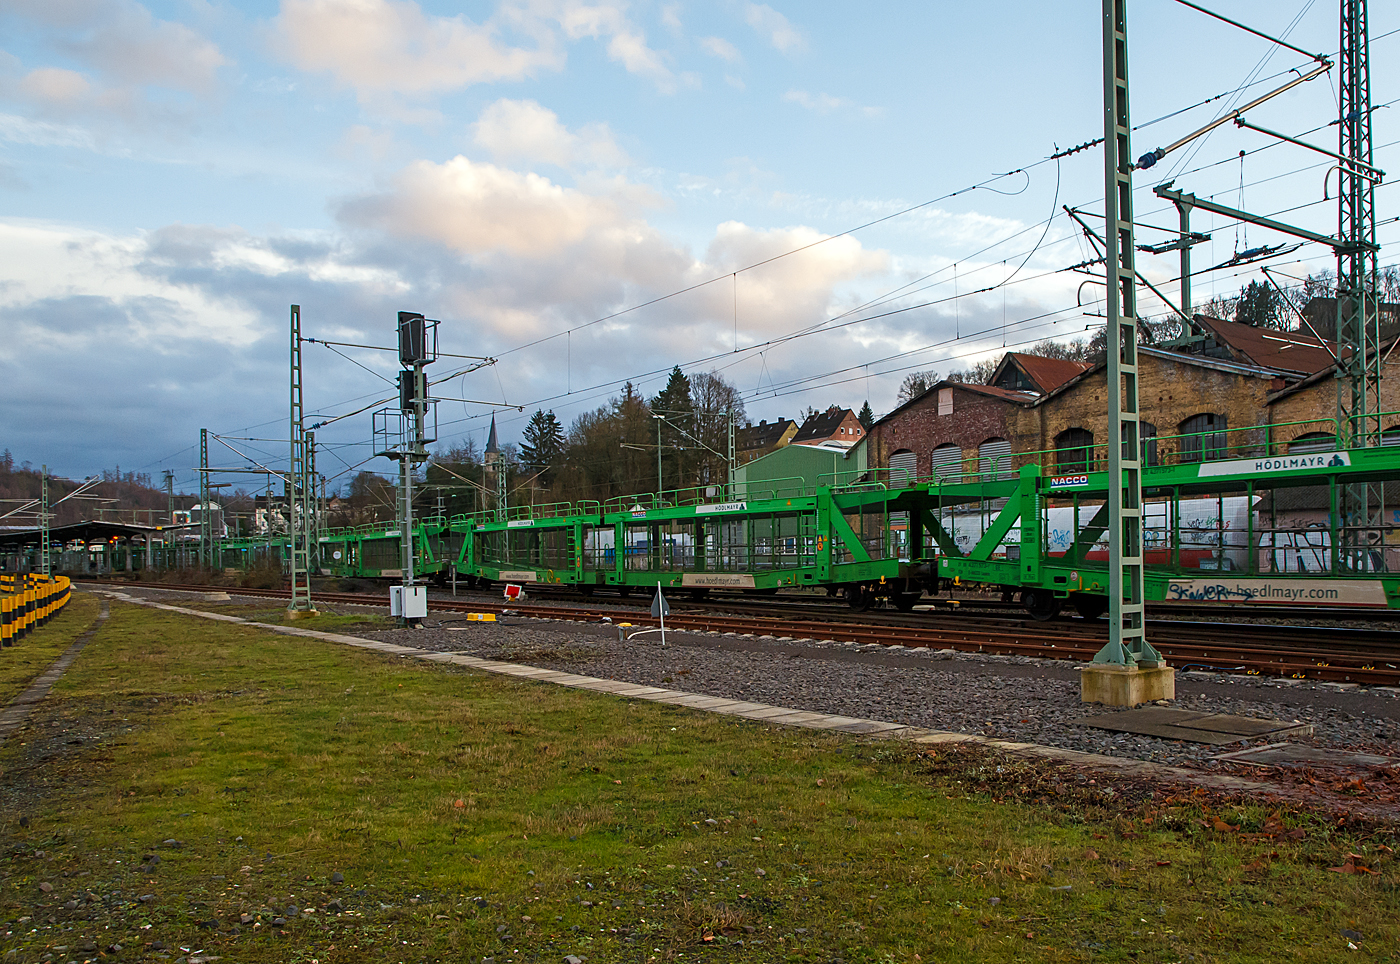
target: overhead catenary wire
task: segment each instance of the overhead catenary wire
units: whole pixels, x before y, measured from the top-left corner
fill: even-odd
[[[1189,164],[1203,148],[1219,125],[1217,124],[1195,140],[1188,151],[1180,156],[1163,180],[1183,175],[1182,168]],[[1246,76],[1246,84],[1256,77],[1276,52],[1278,46],[1271,46]],[[1284,37],[1288,36],[1312,6],[1315,0],[1308,1],[1283,32]],[[1222,123],[1229,118],[1217,112],[1216,119]],[[1224,108],[1234,101],[1227,101]],[[1310,57],[1314,55],[1304,53]]]
[[[845,236],[869,226],[880,223],[909,212],[925,207],[942,199],[944,199],[964,193],[969,189],[964,188],[958,191],[950,192],[944,195],[940,198],[936,198],[918,205],[914,205],[906,208],[901,211],[870,221],[840,233],[831,235],[809,245],[803,246],[762,261],[756,262],[748,268],[738,270],[748,270],[753,267],[757,267],[763,264],[769,263],[780,258],[793,254],[829,240]],[[626,309],[619,313],[614,313],[597,320],[600,321],[616,317],[621,313],[625,313],[655,303],[659,300],[663,300],[693,289],[698,286],[690,286],[690,287],[673,292],[668,295],[663,296],[659,299],[655,299]],[[1067,153],[1073,153],[1073,151],[1068,152],[1058,152],[1046,158],[1041,161],[1025,165],[1021,168],[1016,169],[1006,173],[1011,174],[1026,171],[1056,158],[1066,156]],[[557,335],[547,336],[543,339],[538,339],[534,342],[529,343],[510,349],[500,354],[507,354],[522,350],[535,344],[541,343],[555,337],[561,333],[555,333]],[[1192,106],[1200,106],[1211,102],[1229,94],[1235,91],[1239,91],[1247,88],[1251,84],[1247,84],[1234,88],[1232,92],[1226,92],[1226,94],[1217,95],[1204,101]],[[1196,168],[1191,171],[1183,172],[1181,176],[1210,168],[1224,162],[1217,162],[1212,164],[1206,165]],[[538,400],[531,402],[524,403],[524,407],[529,407],[536,404],[541,401],[552,401],[557,400],[561,396],[551,396],[550,398]],[[1171,116],[1174,116],[1181,111],[1177,111],[1157,119],[1138,126],[1146,126]],[[1248,153],[1255,153],[1272,148],[1278,144],[1271,143]],[[736,343],[737,341],[737,290],[736,292],[735,325]],[[981,183],[990,183],[1006,175],[998,175]],[[813,330],[819,330],[826,322],[820,322],[813,326]],[[564,333],[570,333],[577,330],[581,327],[588,327],[586,326],[576,326],[569,329]],[[1379,36],[1386,37],[1396,33],[1400,33],[1400,30],[1395,30]],[[616,384],[626,379],[616,379],[605,384]],[[570,383],[569,390],[566,394],[571,395],[576,393]],[[728,273],[737,281],[737,271]],[[895,297],[899,289],[895,289],[895,292],[890,292],[889,297]],[[1268,78],[1263,79],[1265,80],[1254,81],[1255,84],[1265,82]],[[1286,71],[1274,76],[1280,76],[1289,72]],[[1045,224],[1048,230],[1048,222],[1041,222],[1041,224]],[[586,389],[582,389],[578,392],[584,392],[589,391]],[[646,377],[652,373],[647,374],[639,377]],[[326,407],[334,408],[335,404]],[[469,357],[481,357],[479,356],[466,356]],[[1186,108],[1182,110],[1188,110],[1192,108]],[[590,325],[597,322],[589,322]],[[358,412],[348,414],[360,414]],[[329,419],[327,422],[322,424],[329,424]],[[521,406],[510,406],[516,408]],[[336,420],[340,418],[345,416],[339,416]],[[365,346],[368,347],[378,347],[376,346]],[[1083,147],[1089,145],[1081,145]],[[916,283],[912,281],[910,284]],[[1377,105],[1380,106],[1387,106],[1385,105]],[[1375,39],[1381,39],[1379,37]],[[359,410],[363,411],[364,409]]]
[[[1372,40],[1386,38],[1386,36],[1391,36],[1389,35],[1395,34],[1400,31],[1390,31],[1386,33],[1388,34],[1384,34],[1377,36]],[[964,297],[972,297],[978,293],[976,292],[966,292],[966,294],[961,296]],[[568,385],[568,389],[570,389],[570,395],[574,395],[574,391],[571,387],[571,383]],[[1266,83],[1266,81],[1262,80],[1258,80],[1260,81],[1254,81],[1254,84]],[[824,327],[826,326],[826,320],[823,320],[823,322],[818,324],[821,326]],[[1213,99],[1219,99],[1217,98],[1211,98],[1210,101],[1206,101],[1202,103],[1205,104],[1209,104],[1207,103],[1215,100]],[[1165,115],[1168,116],[1176,116],[1178,112],[1172,112],[1172,115]],[[736,282],[736,270],[735,273],[731,273],[735,280]],[[1267,150],[1267,147],[1274,147],[1272,146],[1266,146],[1266,148],[1260,148],[1260,150]],[[567,329],[571,332],[578,329]],[[1236,91],[1241,90],[1243,89],[1241,88],[1235,88]],[[832,235],[834,239],[837,236],[842,236],[840,235]],[[1046,224],[1046,228],[1048,228],[1051,226],[1048,224]],[[735,333],[736,331],[736,317],[735,319]],[[1138,127],[1144,126],[1146,125],[1138,125]],[[622,381],[622,379],[617,379],[617,381]],[[658,369],[658,371],[662,371],[662,369]],[[1243,88],[1246,85],[1242,85]],[[1004,278],[1004,281],[1008,279]],[[896,295],[892,295],[893,298]],[[1185,108],[1188,109],[1192,109],[1190,108]],[[1204,165],[1207,166],[1211,166],[1209,165]],[[571,382],[571,378],[570,377],[570,382]],[[1299,48],[1295,48],[1293,49],[1297,49]],[[1308,56],[1312,56],[1314,55],[1310,55]],[[1153,122],[1149,122],[1147,123],[1151,123]],[[1287,71],[1284,72],[1287,73]],[[873,320],[875,319],[870,319]]]
[[[948,302],[955,299],[937,299],[870,316],[863,317],[837,325],[829,325],[827,320],[780,338],[771,339],[755,347],[765,351],[785,342],[810,334],[823,333],[856,324],[904,313],[908,311]],[[670,371],[671,365],[611,380],[580,391],[587,392],[599,389],[604,389],[620,384],[625,381],[641,381]],[[680,364],[683,370],[720,359],[722,355],[710,355]],[[988,292],[1000,286],[994,285],[966,292],[957,293],[956,298],[970,297]],[[552,395],[526,403],[525,407],[532,407],[559,400],[562,396]],[[1060,269],[1056,269],[1024,280],[1035,280],[1055,273]],[[1041,225],[1039,223],[1017,233],[1025,233]],[[1310,202],[1298,208],[1305,207],[1317,202]],[[986,247],[984,251],[997,245],[993,244]],[[1288,213],[1287,210],[1275,214]]]
[[[1256,86],[1266,82],[1274,77],[1282,76],[1290,71],[1282,71],[1264,78],[1253,79],[1232,89],[1221,94],[1216,95],[1191,106],[1177,110],[1161,116],[1150,121],[1135,125],[1135,129],[1139,129],[1145,127],[1158,123],[1171,117],[1178,116],[1182,113],[1208,104],[1243,91],[1252,86]],[[941,199],[936,198],[918,205],[915,205],[882,218],[871,221],[841,233],[832,235],[819,241],[813,244],[823,243],[825,241],[840,237],[862,229],[868,226],[873,225],[908,212],[921,208],[936,202]],[[1371,38],[1372,43],[1388,38],[1400,32],[1400,29],[1395,29],[1375,36]],[[1318,55],[1310,53],[1299,48],[1283,42],[1282,45],[1315,59]],[[1018,171],[1023,172],[1032,168],[1044,161],[1026,165],[1022,168],[1016,169],[1015,171],[1007,172],[1008,174],[1015,173]],[[251,427],[260,427],[261,425],[272,424],[281,419],[275,419]],[[952,192],[943,196],[945,198],[955,196],[964,191]],[[784,257],[787,255],[803,249],[795,249],[791,252],[786,252],[775,257]],[[1067,152],[1057,152],[1057,155],[1062,157],[1074,151]],[[1193,169],[1194,170],[1202,170],[1215,165],[1206,165],[1202,167]],[[1271,144],[1257,150],[1265,150],[1277,145]],[[986,183],[990,183],[1006,175],[999,175]],[[768,259],[763,262],[754,263],[756,264],[750,267],[756,267],[761,264],[774,259]],[[1293,25],[1290,25],[1289,30],[1285,31],[1285,37],[1293,29]],[[511,350],[516,351],[528,346],[518,346],[516,349]],[[1271,41],[1277,40],[1277,38],[1265,37]],[[370,348],[380,348],[380,346],[363,346]],[[737,272],[730,273],[737,279]],[[1203,11],[1214,16],[1212,11]],[[343,404],[341,403],[335,403],[329,407],[335,407],[335,404]],[[1052,155],[1052,157],[1045,160],[1053,159],[1056,155]],[[577,330],[577,328],[571,328],[569,331]],[[1081,149],[1089,145],[1081,145]],[[329,424],[329,420],[321,424]],[[467,357],[481,357],[479,356],[464,356]],[[1299,18],[1295,18],[1295,25]],[[341,416],[334,419],[338,421]],[[359,414],[359,412],[351,413],[352,414]],[[380,404],[383,402],[378,402],[374,404]],[[633,306],[637,308],[642,306]],[[625,309],[629,311],[634,309]],[[1307,7],[1305,7],[1304,12],[1306,11]],[[1185,173],[1192,173],[1190,172],[1182,172]],[[364,411],[364,408],[359,411]],[[1094,142],[1088,142],[1091,144]],[[388,401],[387,399],[382,401]]]
[[[783,342],[792,340],[798,337],[804,337],[810,334],[814,334],[832,330],[836,328],[849,326],[845,325],[832,326],[828,324],[828,320],[824,320],[806,328],[779,339],[771,339],[758,345],[750,347],[757,348],[761,348],[765,351]],[[670,370],[670,365],[656,370],[640,373],[636,373],[630,376],[610,380],[593,387],[594,389],[621,384],[625,381],[633,380],[638,381],[653,377]],[[692,368],[696,365],[716,360],[720,356],[712,355],[686,362],[681,364],[682,369]],[[525,403],[525,407],[532,407],[536,405],[543,404],[559,400],[561,396],[553,395],[530,402]],[[857,320],[855,323],[859,323],[863,321],[874,320],[893,314],[897,314],[910,309],[901,309],[900,311],[880,314]],[[989,290],[993,290],[997,286],[992,286],[992,288],[980,289],[964,293],[959,293],[958,297],[968,297],[984,293]],[[925,303],[920,305],[910,306],[911,308],[926,307],[931,303]],[[984,251],[996,246],[994,243],[983,249]],[[1318,165],[1310,165],[1307,169],[1315,168]],[[592,389],[579,390],[583,392],[591,391]],[[1258,150],[1263,150],[1272,145],[1268,145],[1264,148]],[[1039,227],[1040,223],[1031,227]],[[1023,229],[1022,233],[1029,229]],[[1143,190],[1147,187],[1144,185]]]
[[[1180,4],[1238,28],[1270,42],[1321,62],[1327,59],[1326,55],[1312,53],[1278,38],[1273,37],[1256,29],[1199,5],[1189,0],[1175,0]],[[1313,5],[1310,1],[1304,8],[1304,13]]]
[[[846,232],[842,232],[841,234],[832,235],[817,242],[813,242],[813,245],[806,246],[803,248],[796,249],[792,252],[787,252],[781,255],[775,257],[784,257],[791,253],[795,253],[798,251],[803,250],[807,247],[815,246],[817,244],[823,243],[827,240],[829,240],[849,234],[852,231],[859,230],[863,227],[868,226],[868,224],[875,224],[893,217],[899,216],[899,214],[905,212],[896,212],[896,213],[877,220],[876,221],[868,222],[867,225],[863,225]],[[818,331],[827,330],[829,320],[824,320],[818,323],[814,332]],[[979,291],[973,291],[975,292],[959,293],[957,297],[970,297],[982,293]],[[916,210],[920,207],[924,207],[932,203],[936,203],[937,199],[932,200],[934,201],[925,202],[921,204],[905,210]],[[853,323],[861,323],[861,321],[875,320],[886,315],[876,315],[865,319],[861,319]],[[578,394],[572,388],[571,383],[567,386],[569,390],[567,394],[572,395]],[[737,278],[738,270],[729,273],[733,279],[736,284]],[[736,303],[735,317],[736,343],[737,341],[737,305]],[[695,290],[693,288],[683,289],[682,291],[673,293],[670,297],[679,294],[684,293],[685,290]],[[769,261],[777,259],[773,259],[769,259],[763,262],[757,262],[752,267],[756,267]],[[1044,223],[1045,230],[1047,233],[1051,225],[1048,221]],[[567,334],[577,330],[579,326],[575,326],[575,327],[567,329]],[[518,351],[530,346],[526,345],[524,346],[520,346],[510,351]],[[538,401],[547,401],[556,399],[560,396],[554,396],[550,399],[543,399]],[[624,309],[627,310],[634,310],[638,307],[645,307],[645,305],[638,305],[631,309]],[[639,377],[650,377],[654,373],[649,373]],[[1011,279],[1003,278],[1003,285]],[[607,384],[615,384],[621,381],[621,379],[615,381]],[[610,318],[618,316],[615,313],[614,315],[606,316]],[[1389,36],[1389,34],[1384,34],[1380,36]],[[537,404],[535,403],[527,403],[527,405]],[[587,391],[585,388],[584,390],[580,390],[580,392]],[[648,303],[654,304],[656,302],[654,301]],[[556,335],[547,337],[557,337],[557,333]],[[1389,33],[1394,33],[1397,31],[1392,31]],[[901,311],[910,309],[900,309]],[[669,365],[668,367],[664,370],[669,370]],[[1005,176],[1003,174],[997,177]],[[549,340],[547,338],[540,340]],[[522,408],[527,406],[518,406]],[[658,368],[658,372],[663,370],[659,369]],[[1029,167],[1035,165],[1027,165]],[[1015,172],[1007,172],[1011,174]],[[957,194],[961,192],[953,192]],[[748,270],[747,268],[740,270]],[[600,321],[607,319],[599,319]],[[1293,49],[1300,49],[1298,48],[1290,48]],[[1208,101],[1202,103],[1208,103]],[[1042,161],[1037,163],[1043,163]],[[945,195],[946,197],[950,195]],[[597,322],[593,322],[592,324]]]

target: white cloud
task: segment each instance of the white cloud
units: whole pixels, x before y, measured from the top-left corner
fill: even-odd
[[[671,72],[666,66],[661,55],[646,44],[645,35],[625,30],[613,36],[608,45],[608,51],[610,58],[622,64],[629,72],[650,77],[665,85],[671,82]]]
[[[653,228],[644,217],[648,195],[618,178],[588,183],[586,188],[565,188],[536,174],[521,174],[459,156],[441,165],[421,160],[405,168],[384,191],[344,202],[338,214],[343,224],[357,229],[367,245],[379,233],[397,239],[399,249],[419,251],[414,258],[431,260],[426,248],[403,245],[405,241],[447,249],[460,266],[439,272],[461,280],[448,285],[463,315],[485,318],[500,339],[509,344],[693,285],[823,239],[822,234],[805,227],[760,231],[735,221],[720,225],[701,259]],[[740,275],[740,329],[754,337],[780,332],[827,317],[836,291],[856,279],[890,270],[885,252],[865,250],[855,238],[840,237]],[[661,352],[683,357],[732,328],[732,290],[715,284],[637,316],[609,323],[610,336],[632,338],[638,353]],[[609,341],[594,361],[605,370],[617,345]]]
[[[7,11],[50,26],[62,28],[73,28],[85,26],[111,6],[110,0],[7,0],[5,7]]]
[[[784,53],[804,49],[806,44],[805,38],[788,20],[784,15],[765,4],[750,3],[746,5],[745,16],[746,22],[758,33],[765,38],[778,50]]]
[[[174,121],[187,122],[194,114],[194,103],[208,100],[217,88],[219,69],[229,63],[216,44],[182,24],[156,19],[147,8],[130,0],[61,0],[52,4],[25,0],[14,0],[7,8],[54,33],[45,42],[74,60],[80,69],[38,65],[16,80],[0,75],[0,94],[28,103],[39,116],[64,118],[87,115],[106,128],[114,119],[141,127]],[[7,55],[4,74],[11,75],[23,70],[17,58]]]
[[[37,146],[77,147],[92,150],[96,150],[96,143],[91,133],[83,128],[34,120],[10,114],[0,114],[0,141]]]
[[[468,255],[498,254],[537,259],[557,252],[595,233],[629,230],[629,220],[614,201],[565,188],[535,173],[522,174],[459,156],[441,165],[426,161],[413,162],[398,175],[389,192],[349,201],[341,209],[341,217],[352,225],[377,228],[394,236],[424,238]]]
[[[796,103],[806,109],[817,113],[826,114],[847,106],[851,106],[851,101],[845,98],[837,97],[823,93],[813,95],[803,90],[791,90],[784,94],[782,99],[786,102]]]
[[[72,103],[85,99],[91,90],[91,85],[87,78],[81,74],[71,70],[56,68],[39,68],[29,72],[19,83],[19,89],[27,96],[37,100],[53,103]]]
[[[743,273],[738,280],[737,294],[740,305],[740,327],[751,333],[777,334],[826,318],[835,291],[842,285],[866,276],[887,272],[891,266],[887,252],[866,250],[857,239],[845,235],[821,242],[826,236],[806,226],[759,231],[740,222],[730,221],[719,225],[705,257],[706,270],[731,271],[801,248],[808,249]]]
[[[876,106],[859,106],[849,99],[824,93],[813,94],[805,90],[792,89],[783,95],[782,100],[789,103],[794,103],[812,112],[824,115],[843,110],[855,111],[867,118],[878,118],[884,116],[886,109]]]
[[[499,160],[518,160],[547,163],[562,167],[581,165],[609,168],[622,167],[628,163],[628,157],[616,144],[607,126],[603,124],[587,125],[575,133],[569,131],[554,112],[531,100],[502,99],[486,107],[474,128],[474,141]]]
[[[484,83],[520,80],[563,68],[565,57],[559,38],[575,41],[588,38],[606,41],[607,56],[631,73],[651,79],[662,91],[673,91],[677,84],[664,55],[647,44],[645,34],[628,20],[623,5],[615,3],[587,3],[580,0],[523,0],[503,5],[497,14],[479,24],[462,16],[450,17],[428,15],[414,0],[283,0],[274,22],[277,44],[286,60],[305,70],[328,74],[340,85],[354,89],[363,104],[395,114],[405,114],[396,98],[429,96]],[[527,38],[528,46],[513,44],[502,36],[509,31]],[[437,115],[419,113],[409,119],[434,120]]]
[[[569,39],[578,40],[587,37],[597,39],[608,38],[607,52],[610,59],[623,65],[629,72],[651,78],[665,93],[674,90],[675,80],[662,54],[647,45],[644,33],[634,26],[625,14],[625,3],[588,3],[580,0],[540,0],[531,9],[547,14],[560,25]]]
[[[662,24],[674,34],[679,35],[683,32],[683,25],[680,14],[682,8],[680,3],[668,3],[661,8],[660,17]]]
[[[206,340],[228,346],[243,346],[256,338],[257,321],[246,310],[191,287],[153,279],[137,270],[149,252],[142,236],[109,236],[49,223],[13,220],[0,221],[0,258],[6,263],[11,282],[0,288],[0,304],[9,314],[40,302],[86,297],[100,299],[117,306],[154,300],[177,308],[159,319],[149,316],[131,322],[131,328],[149,348],[165,341]],[[47,329],[42,340],[62,343],[72,348],[102,349],[102,336],[97,328],[74,326],[64,330]],[[14,344],[28,344],[28,339],[19,338]]]
[[[533,49],[502,44],[495,23],[477,24],[462,17],[427,16],[417,3],[392,0],[283,0],[275,24],[285,56],[302,69],[330,74],[337,82],[370,99],[387,94],[421,95],[458,89],[476,83],[523,79],[543,70],[561,68],[563,60],[547,33],[536,34]]]
[[[700,37],[700,45],[703,50],[711,55],[731,63],[741,60],[741,56],[738,50],[731,42],[716,36]]]
[[[63,44],[103,74],[124,85],[158,87],[207,94],[215,87],[217,70],[228,63],[217,45],[182,24],[155,19],[145,7],[127,0],[114,0],[105,5],[96,24],[84,38]]]
[[[182,24],[155,18],[148,8],[131,0],[7,0],[7,11],[61,32],[56,45],[116,83],[135,87],[152,86],[206,94],[214,87],[217,69],[229,63],[216,44]]]
[[[372,315],[392,317],[392,305],[406,296],[391,269],[360,263],[327,239],[304,236],[256,237],[238,229],[179,224],[148,233],[105,234],[60,223],[0,219],[0,263],[5,264],[0,300],[7,338],[0,340],[0,402],[17,427],[8,441],[18,457],[41,457],[57,470],[81,473],[116,463],[139,466],[155,457],[185,480],[193,464],[188,450],[203,425],[217,431],[285,417],[287,304],[306,303],[303,315],[312,325]],[[55,379],[90,388],[65,408],[64,433],[56,437],[43,416]],[[321,402],[340,398],[341,386],[319,378],[314,362],[308,367]],[[102,389],[119,379],[130,389],[116,396]]]
[[[0,307],[14,336],[0,344],[0,402],[28,419],[44,384],[58,373],[77,384],[102,384],[118,371],[131,387],[118,404],[79,400],[67,412],[72,452],[45,457],[138,464],[188,446],[202,424],[220,432],[274,418],[285,391],[286,304],[301,304],[304,333],[381,344],[396,309],[413,308],[444,319],[445,350],[490,355],[715,277],[724,280],[517,355],[460,388],[462,396],[526,403],[559,393],[570,376],[574,388],[650,370],[730,347],[734,334],[734,289],[727,272],[823,239],[810,227],[763,230],[737,222],[722,223],[699,256],[652,226],[638,188],[614,176],[569,189],[541,177],[457,158],[443,163],[411,163],[380,191],[341,205],[342,231],[256,234],[234,226],[172,224],[150,232],[108,235],[62,225],[0,220],[0,261],[7,265],[0,288]],[[889,272],[888,257],[841,236],[738,276],[739,344],[810,325],[845,307],[868,274]],[[381,382],[323,352],[307,361],[316,406],[342,413],[385,393]],[[327,430],[322,441],[356,443],[368,431],[368,415]],[[44,443],[37,432],[10,440],[17,455],[30,458]],[[830,355],[858,349],[840,338],[819,348]],[[776,354],[768,353],[768,377],[785,378]],[[562,405],[560,416],[597,404],[601,399]],[[366,456],[342,449],[348,465]],[[445,423],[465,413],[444,412]]]

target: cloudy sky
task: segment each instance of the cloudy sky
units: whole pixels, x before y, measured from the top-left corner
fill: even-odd
[[[398,309],[440,318],[443,352],[494,357],[498,363],[439,385],[439,417],[442,445],[483,438],[494,410],[505,441],[515,440],[534,408],[553,409],[566,425],[632,381],[652,395],[675,363],[690,371],[718,370],[741,389],[754,422],[831,404],[888,410],[908,370],[950,370],[1038,338],[1083,336],[1096,321],[1096,288],[1062,269],[1093,255],[1059,204],[1101,211],[1102,163],[1098,149],[1048,159],[1101,133],[1099,3],[982,2],[795,3],[740,0],[518,0],[456,4],[395,0],[0,0],[0,444],[17,458],[77,477],[114,466],[191,481],[204,426],[244,454],[214,445],[215,465],[285,460],[286,413],[289,304],[301,305],[304,336],[389,346]],[[1133,0],[1129,13],[1136,154],[1166,143],[1283,82],[1309,60],[1166,0]],[[1329,160],[1230,124],[1138,176],[1138,220],[1173,227],[1176,213],[1150,194],[1160,181],[1324,231],[1336,229],[1336,203],[1323,200]],[[305,346],[307,406],[319,421],[387,398],[397,363],[389,352]],[[1314,53],[1338,46],[1337,1],[1216,2],[1220,11]],[[1256,123],[1336,149],[1335,80],[1320,78],[1257,110]],[[1400,9],[1372,4],[1373,102],[1399,98]],[[337,484],[371,454],[368,413],[325,427],[319,468]],[[1279,237],[1200,213],[1193,226],[1213,236],[1195,255],[1202,268]],[[1397,166],[1395,107],[1374,112],[1378,165]],[[1328,265],[1329,252],[1311,245],[1279,259],[1280,271],[1300,276]],[[1197,300],[1238,290],[1249,269],[1228,269],[1197,279]],[[1142,257],[1142,268],[1174,292],[1175,257]],[[1388,184],[1377,195],[1381,221],[1392,216]],[[461,364],[445,357],[432,370],[443,377]],[[1382,242],[1400,239],[1396,225],[1382,224]]]

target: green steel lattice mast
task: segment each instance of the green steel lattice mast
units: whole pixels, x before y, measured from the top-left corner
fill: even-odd
[[[289,552],[288,566],[291,588],[291,599],[288,606],[289,612],[310,613],[315,612],[310,593],[309,578],[310,559],[309,542],[310,515],[309,494],[309,480],[307,476],[307,440],[303,425],[302,341],[300,333],[300,308],[293,304],[290,308],[290,458],[288,477]]]
[[[200,432],[200,532],[199,563],[201,568],[212,568],[212,518],[209,510],[210,490],[209,484],[208,429],[202,428]]]
[[[1374,194],[1379,173],[1373,166],[1367,0],[1341,0],[1339,104],[1339,154],[1347,160],[1338,167],[1340,179],[1337,260],[1337,426],[1340,444],[1361,448],[1380,444],[1382,406],[1380,396],[1382,369],[1377,286],[1377,254]],[[1380,540],[1382,499],[1379,487],[1361,483],[1346,486],[1342,491],[1343,542],[1348,551],[1336,563],[1347,568],[1365,570],[1371,567],[1371,551]]]
[[[1162,659],[1146,640],[1144,620],[1144,588],[1138,390],[1135,250],[1133,220],[1126,17],[1126,0],[1103,0],[1105,210],[1107,337],[1107,358],[1110,584],[1110,639],[1093,660],[1098,663],[1149,667],[1162,666]]]

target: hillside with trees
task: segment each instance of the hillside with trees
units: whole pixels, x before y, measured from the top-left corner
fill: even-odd
[[[157,525],[167,520],[168,498],[164,489],[156,487],[148,474],[121,470],[117,467],[98,473],[98,484],[76,498],[72,495],[84,481],[49,476],[48,497],[54,512],[50,524],[56,526],[99,518]],[[0,526],[24,528],[37,526],[36,506],[25,506],[40,499],[43,486],[42,470],[27,460],[17,465],[11,450],[5,449],[0,455],[0,517]],[[177,494],[174,501],[176,509],[187,509],[198,501],[196,496]]]

